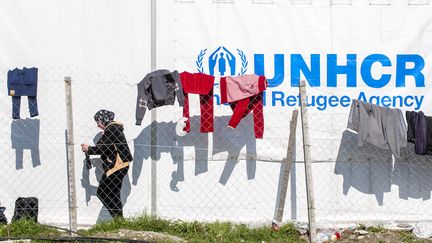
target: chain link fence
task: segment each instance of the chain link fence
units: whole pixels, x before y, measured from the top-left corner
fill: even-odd
[[[430,198],[432,180],[429,175],[432,170],[431,157],[427,155],[419,155],[414,153],[414,143],[408,143],[406,148],[401,149],[401,158],[395,158],[389,149],[381,149],[367,142],[360,146],[357,133],[347,129],[348,118],[350,107],[348,106],[345,113],[337,112],[322,112],[311,109],[310,120],[310,127],[315,193],[317,221],[322,222],[340,223],[349,222],[371,222],[387,224],[397,222],[408,222],[429,221],[429,208],[426,203]],[[314,95],[335,96],[341,99],[342,95],[338,95],[323,89],[314,90]],[[404,115],[406,110],[401,108]],[[375,95],[388,95],[380,93]],[[314,89],[309,87],[309,91]]]
[[[264,139],[255,139],[253,113],[243,117],[236,129],[227,127],[233,112],[229,105],[220,104],[220,92],[218,84],[214,90],[214,132],[200,133],[201,114],[199,94],[189,94],[189,106],[191,131],[184,136],[178,136],[176,132],[177,120],[183,116],[183,108],[178,105],[159,107],[146,113],[141,126],[135,125],[135,114],[138,80],[130,80],[124,75],[104,75],[99,73],[82,71],[78,68],[55,68],[39,67],[38,93],[37,97],[39,116],[30,117],[25,96],[21,102],[21,119],[12,119],[12,106],[10,96],[1,97],[4,119],[0,120],[3,164],[3,170],[0,182],[2,186],[0,197],[1,205],[6,207],[6,217],[12,219],[15,200],[19,197],[37,197],[39,201],[39,221],[59,226],[69,226],[69,192],[67,164],[65,91],[64,76],[71,76],[73,111],[77,223],[79,227],[90,226],[99,221],[110,219],[110,213],[98,198],[97,191],[104,173],[100,156],[90,155],[91,168],[87,167],[85,154],[81,150],[81,143],[95,145],[102,135],[94,119],[94,115],[100,108],[115,112],[114,120],[123,123],[125,139],[133,157],[121,188],[121,199],[124,217],[130,217],[153,213],[164,218],[179,220],[194,220],[205,221],[224,220],[254,224],[269,223],[274,217],[283,168],[281,164],[286,158],[292,111],[299,106],[285,106],[286,111],[282,112],[266,100],[264,107]],[[415,155],[410,143],[400,159],[395,161],[389,151],[380,149],[369,144],[359,147],[356,133],[346,130],[349,107],[340,112],[329,109],[323,112],[310,105],[309,116],[316,219],[318,223],[338,223],[368,221],[419,221],[428,220],[431,183],[429,172],[431,168],[430,157]],[[295,153],[290,173],[288,190],[283,220],[308,221],[301,124],[299,120],[296,131]],[[324,90],[308,88],[308,95],[331,94]],[[155,144],[152,148],[152,134],[156,134]],[[293,87],[292,94],[297,95],[299,90]],[[2,77],[6,77],[8,72],[3,69]],[[6,87],[6,80],[2,80],[2,87]],[[271,96],[271,88],[264,95]],[[125,143],[116,141],[117,145]]]

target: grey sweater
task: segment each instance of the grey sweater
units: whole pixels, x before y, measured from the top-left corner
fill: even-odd
[[[147,108],[150,110],[157,107],[168,105],[174,105],[176,96],[180,106],[184,106],[184,96],[182,87],[178,71],[171,72],[165,69],[161,69],[147,74],[142,81],[137,84],[138,92],[136,106],[136,125],[141,125],[144,116]]]
[[[378,106],[373,104],[361,102],[363,101],[353,100],[349,116],[348,127],[358,133],[359,143],[360,147],[366,141],[380,148],[386,149],[390,149],[390,150],[396,158],[400,158],[401,147],[407,147],[407,130],[403,115],[401,110]]]

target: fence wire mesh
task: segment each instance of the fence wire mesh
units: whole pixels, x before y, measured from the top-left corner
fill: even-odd
[[[156,119],[152,121],[151,111],[147,111],[140,127],[136,125],[137,80],[130,80],[126,75],[108,75],[92,72],[83,71],[78,68],[55,68],[39,67],[37,97],[39,116],[30,117],[26,97],[22,97],[20,119],[12,119],[11,97],[1,97],[4,119],[0,121],[2,135],[0,139],[3,148],[4,168],[0,181],[2,186],[1,205],[6,207],[5,214],[9,220],[13,218],[15,201],[18,197],[36,197],[39,201],[39,221],[56,225],[69,226],[69,207],[67,167],[65,96],[63,79],[66,75],[72,77],[72,92],[75,150],[77,209],[77,221],[80,228],[110,218],[121,200],[124,217],[155,213],[159,216],[170,219],[211,221],[218,220],[253,223],[270,222],[274,217],[280,183],[281,163],[286,157],[292,109],[299,107],[286,107],[286,112],[280,112],[267,99],[263,108],[264,120],[264,139],[256,139],[254,127],[258,125],[252,114],[243,116],[236,130],[228,127],[233,111],[229,105],[220,104],[219,76],[215,78],[214,96],[213,132],[205,133],[200,132],[200,127],[203,122],[202,97],[197,94],[188,94],[191,131],[184,136],[176,135],[177,120],[183,116],[183,108],[176,104],[156,108]],[[318,222],[352,222],[368,220],[411,221],[427,220],[430,210],[428,206],[432,184],[429,173],[431,157],[415,155],[411,143],[403,152],[402,159],[394,160],[389,150],[380,149],[368,144],[358,146],[357,134],[346,130],[349,108],[340,113],[331,109],[321,111],[311,105],[309,115],[316,218]],[[307,210],[301,128],[300,119],[297,125],[294,161],[291,167],[284,220],[307,221]],[[115,112],[114,120],[122,123],[124,139],[100,143],[100,138],[105,135],[95,122],[94,115],[100,108]],[[115,148],[113,144],[121,146],[127,144],[133,158],[127,173],[104,182],[108,178],[104,173],[103,160],[115,161]],[[94,147],[98,142],[104,148],[99,153],[105,156],[90,155],[91,166],[87,167],[86,156],[81,150],[81,142]],[[310,88],[306,91],[311,99],[312,95],[331,94],[325,90]],[[105,195],[117,200],[107,200],[104,207],[99,199]],[[152,133],[156,134],[154,148],[152,153]],[[122,180],[120,199],[117,187]],[[297,95],[299,90],[293,87],[292,94]],[[6,87],[6,80],[2,78],[2,87]],[[3,70],[2,77],[7,77],[7,70]],[[264,95],[271,95],[271,88]],[[123,160],[127,161],[127,155],[123,154]]]
[[[5,214],[10,221],[14,213],[15,201],[19,197],[37,197],[39,205],[39,219],[43,221],[66,225],[68,224],[68,194],[67,173],[65,159],[66,152],[65,141],[65,127],[64,86],[61,79],[56,79],[58,75],[67,71],[63,69],[47,68],[40,67],[38,71],[39,81],[37,97],[28,103],[29,97],[21,97],[20,107],[12,99],[7,88],[7,70],[1,70],[1,88],[3,95],[1,99],[2,108],[1,135],[3,166],[2,176],[0,176],[1,191],[0,200],[2,206],[6,207]],[[15,115],[19,115],[20,119],[13,119],[13,110]],[[35,102],[37,102],[37,117],[34,108]]]
[[[426,221],[430,220],[429,214],[430,210],[425,203],[430,199],[430,186],[431,157],[426,155],[417,155],[414,151],[414,144],[408,143],[406,147],[401,150],[401,158],[396,158],[389,149],[383,149],[366,142],[360,146],[358,134],[347,128],[350,105],[344,113],[338,112],[320,112],[311,110],[310,119],[310,127],[315,193],[316,218],[318,222],[342,223],[347,222],[377,222],[381,223]],[[309,88],[309,95],[337,96],[339,100],[343,97],[327,90]]]

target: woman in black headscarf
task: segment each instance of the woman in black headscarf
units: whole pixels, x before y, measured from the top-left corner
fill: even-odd
[[[105,110],[100,110],[93,116],[96,122],[98,127],[103,130],[103,134],[97,142],[95,146],[90,146],[87,144],[81,144],[82,151],[83,151],[90,155],[100,155],[103,162],[103,167],[104,173],[100,181],[99,186],[97,191],[97,195],[109,212],[112,217],[123,217],[123,206],[121,200],[121,194],[122,182],[127,173],[129,168],[129,164],[133,159],[124,134],[123,131],[123,124],[114,121],[115,114],[113,112]],[[124,162],[120,166],[117,162],[119,158]]]

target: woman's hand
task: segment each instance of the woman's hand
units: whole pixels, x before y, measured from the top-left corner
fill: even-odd
[[[89,146],[88,144],[81,144],[81,148],[83,152],[88,152]]]

